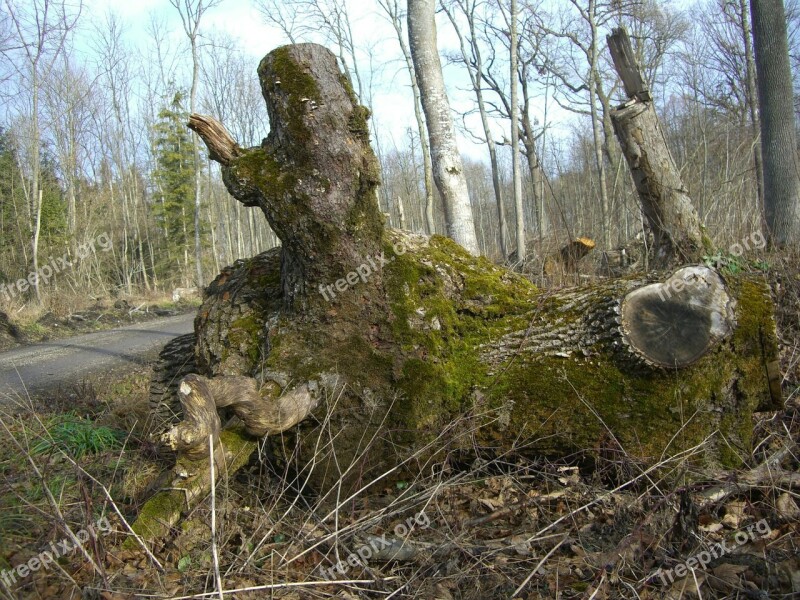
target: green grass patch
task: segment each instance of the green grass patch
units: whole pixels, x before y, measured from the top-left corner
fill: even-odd
[[[32,454],[36,455],[57,450],[62,450],[67,454],[77,459],[88,454],[99,454],[111,450],[119,448],[124,438],[123,432],[100,425],[74,414],[69,413],[58,417],[49,427],[46,436],[33,445],[31,449]]]

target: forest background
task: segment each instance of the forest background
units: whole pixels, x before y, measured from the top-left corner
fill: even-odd
[[[243,146],[257,145],[268,132],[268,120],[255,71],[259,58],[282,43],[315,41],[335,51],[361,102],[372,110],[372,140],[383,171],[379,200],[390,225],[424,233],[445,233],[443,213],[435,188],[426,179],[424,122],[412,89],[404,1],[376,0],[366,4],[339,0],[166,0],[127,5],[97,0],[2,0],[0,19],[0,283],[11,285],[37,271],[54,256],[69,256],[101,236],[111,240],[109,251],[94,252],[51,278],[13,296],[0,292],[0,309],[55,308],[87,298],[151,294],[208,283],[222,267],[278,244],[263,217],[229,198],[217,169],[185,125],[190,110],[219,117]],[[762,227],[759,125],[748,0],[702,0],[694,3],[650,0],[549,0],[519,3],[518,81],[527,257],[535,274],[549,252],[578,235],[594,238],[601,253],[624,245],[643,231],[642,217],[628,170],[613,133],[609,112],[624,99],[604,43],[608,32],[622,24],[629,31],[680,174],[718,248],[746,247]],[[437,14],[439,42],[465,166],[480,250],[499,263],[514,254],[515,224],[510,152],[509,7],[505,0],[443,0]],[[791,60],[798,91],[800,12],[794,0],[787,3]]]

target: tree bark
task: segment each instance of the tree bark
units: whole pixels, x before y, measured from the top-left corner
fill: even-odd
[[[410,0],[408,4],[408,23],[410,48],[418,83],[429,136],[434,179],[443,201],[448,236],[461,245],[474,256],[480,254],[471,205],[461,157],[457,146],[449,102],[446,92],[438,50],[435,20],[435,0]]]
[[[164,396],[156,404],[189,419],[173,426],[163,439],[179,452],[178,470],[164,479],[196,500],[210,483],[201,459],[216,433],[215,409],[231,405],[244,423],[220,430],[218,447],[229,471],[244,462],[229,459],[255,449],[257,436],[280,434],[279,459],[295,463],[300,479],[324,495],[333,489],[343,493],[445,461],[451,452],[518,452],[592,457],[610,435],[632,459],[652,463],[702,444],[703,463],[732,465],[749,452],[751,412],[774,402],[770,378],[777,351],[769,294],[763,283],[743,275],[727,281],[705,266],[681,269],[670,277],[615,280],[549,293],[540,292],[529,280],[473,256],[449,239],[384,229],[379,218],[366,123],[331,54],[317,45],[281,47],[263,59],[259,71],[273,131],[263,146],[235,151],[236,143],[207,118],[191,120],[196,130],[220,160],[229,190],[238,200],[261,206],[284,245],[228,267],[208,286],[196,321],[195,374],[184,379],[183,406]],[[159,532],[187,507],[183,494],[167,488],[145,507],[137,532]]]
[[[357,105],[353,89],[342,80],[333,54],[318,45],[302,44],[280,48],[270,54],[260,63],[258,73],[273,128],[263,145],[243,151],[237,149],[229,134],[211,139],[211,157],[221,163],[223,179],[230,193],[245,206],[259,206],[283,244],[281,277],[284,306],[300,310],[323,299],[322,289],[379,254],[383,222],[374,196],[380,175],[377,162],[369,145],[368,110]],[[190,125],[205,138],[210,121],[196,116]]]
[[[337,304],[328,318],[318,316],[303,323],[281,315],[279,286],[263,287],[265,280],[276,281],[280,264],[277,248],[228,269],[210,286],[198,319],[198,370],[211,376],[240,372],[285,381],[302,373],[322,395],[313,420],[281,434],[288,453],[299,452],[298,467],[314,466],[311,481],[325,489],[340,478],[332,462],[357,463],[361,475],[392,468],[399,459],[394,444],[418,451],[451,421],[478,428],[467,436],[444,441],[435,450],[476,447],[509,448],[524,438],[527,452],[556,456],[582,452],[589,456],[609,427],[631,457],[645,461],[684,450],[720,430],[721,435],[705,444],[703,462],[724,465],[736,460],[727,445],[746,449],[750,436],[745,417],[757,407],[772,407],[781,396],[773,378],[777,350],[768,288],[747,276],[726,282],[708,267],[685,267],[669,277],[616,280],[543,294],[522,278],[481,261],[477,263],[442,237],[426,238],[392,231],[386,233],[393,246],[407,250],[383,270],[386,298],[370,297],[370,301],[388,302],[389,315],[349,327],[346,309]],[[329,427],[337,435],[336,446],[320,452],[318,442]]]
[[[620,75],[630,101],[611,112],[612,123],[633,177],[647,224],[654,237],[654,258],[652,266],[663,269],[679,264],[699,261],[704,251],[704,241],[699,217],[688,194],[669,150],[654,107],[634,59],[628,36],[624,29],[615,29],[608,40],[616,70]]]
[[[744,44],[745,64],[745,69],[747,85],[747,91],[750,121],[753,138],[753,156],[756,179],[756,185],[758,205],[763,207],[764,197],[764,177],[761,144],[759,138],[760,127],[758,113],[755,60],[753,50],[753,42],[748,5],[749,0],[739,0],[739,15],[742,26],[742,32]]]
[[[520,163],[518,81],[517,67],[518,63],[517,6],[516,0],[511,0],[509,20],[510,20],[510,100],[512,168],[513,189],[516,223],[516,252],[517,260],[524,263],[527,257],[526,241],[526,231],[522,193],[521,167]]]
[[[444,9],[448,16],[459,39],[462,59],[469,72],[471,82],[476,98],[487,148],[489,155],[493,188],[497,209],[499,244],[501,255],[504,259],[510,255],[507,248],[508,232],[496,146],[492,133],[482,87],[484,76],[481,49],[476,37],[475,22],[475,1],[471,5],[468,0],[464,2],[458,2],[459,6],[467,19],[469,24],[471,59],[467,52],[464,37],[459,30],[455,17],[445,5]]]
[[[794,97],[788,49],[786,19],[783,0],[751,0],[751,10],[759,97],[764,176],[764,210],[769,242],[775,246],[796,245],[800,235],[800,176],[796,138],[793,102]]]

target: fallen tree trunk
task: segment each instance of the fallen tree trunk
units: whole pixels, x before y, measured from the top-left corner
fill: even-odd
[[[279,48],[263,60],[258,70],[272,122],[270,137],[259,147],[242,150],[214,119],[193,117],[191,122],[221,164],[228,189],[238,200],[261,208],[284,245],[226,268],[207,289],[196,322],[195,365],[201,376],[185,379],[187,409],[165,407],[191,416],[163,438],[179,451],[178,466],[191,462],[192,498],[200,497],[207,480],[200,476],[208,433],[215,435],[214,409],[231,404],[249,407],[238,414],[253,434],[281,436],[275,450],[321,493],[341,485],[344,492],[392,474],[403,477],[397,465],[413,456],[415,471],[455,450],[592,456],[610,437],[633,459],[652,462],[706,442],[697,461],[730,467],[750,450],[750,414],[776,401],[767,374],[777,352],[769,291],[761,281],[747,277],[725,278],[707,267],[687,267],[669,275],[604,281],[577,288],[543,293],[525,278],[471,255],[450,240],[384,229],[375,197],[376,176],[363,113],[336,67],[334,55],[316,45]],[[149,503],[136,530],[144,536],[173,521],[184,497],[171,497],[166,517]],[[256,446],[239,425],[232,439],[239,457]],[[292,397],[292,418],[281,418],[281,398]],[[247,420],[264,416],[272,425],[255,427]],[[229,454],[224,427],[219,439],[225,458]]]

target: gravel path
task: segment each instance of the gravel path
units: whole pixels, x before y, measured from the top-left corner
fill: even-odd
[[[76,382],[89,375],[119,370],[136,365],[144,365],[153,360],[162,346],[175,337],[193,331],[194,312],[185,314],[50,342],[44,342],[0,353],[0,402],[26,393],[35,393]]]

